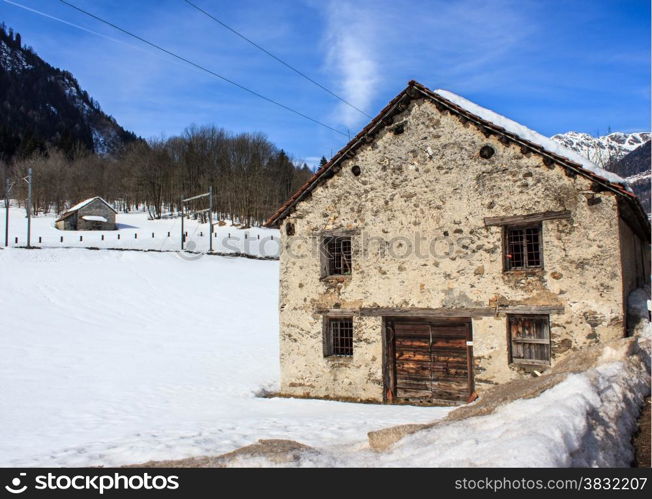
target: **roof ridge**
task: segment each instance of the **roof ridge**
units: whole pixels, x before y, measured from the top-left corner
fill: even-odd
[[[65,211],[64,215],[72,212],[77,211],[90,203],[98,198],[100,200],[116,213],[117,213],[117,210],[101,196],[93,196],[95,197],[88,198],[74,205]]]
[[[629,188],[624,180],[614,174],[618,181],[611,180],[599,173],[611,173],[605,170],[596,173],[596,166],[589,162],[593,167],[586,168],[574,158],[559,154],[560,149],[555,147],[550,150],[532,140],[484,118],[431,90],[415,80],[410,80],[407,86],[395,97],[352,139],[321,167],[265,222],[265,226],[273,226],[287,216],[302,199],[325,178],[330,178],[341,169],[337,163],[355,155],[355,151],[362,143],[373,142],[380,128],[391,125],[394,121],[393,114],[405,110],[410,100],[426,97],[432,100],[440,111],[447,110],[455,113],[476,124],[487,137],[494,134],[499,134],[507,141],[518,143],[523,148],[544,156],[544,163],[551,168],[557,163],[569,170],[572,175],[581,174],[607,189],[627,198],[637,204],[637,211],[641,213],[649,228],[649,221],[635,194]],[[546,137],[512,120],[450,92],[444,91],[465,101],[482,110],[489,112],[539,136]]]

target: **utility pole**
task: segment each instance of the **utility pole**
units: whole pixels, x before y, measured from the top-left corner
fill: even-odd
[[[32,168],[28,168],[28,176],[24,179],[28,185],[28,194],[27,217],[27,248],[31,248],[31,223],[32,201]]]
[[[5,198],[4,202],[5,208],[5,247],[9,246],[8,245],[8,241],[9,219],[9,191],[10,189],[9,184],[9,180],[8,175],[5,174]]]
[[[5,247],[9,246],[8,245],[9,229],[9,216],[10,198],[10,194],[13,187],[14,183],[10,181],[8,173],[8,165],[5,168],[5,198],[4,202],[5,208]]]
[[[213,253],[213,221],[212,217],[213,205],[213,201],[212,186],[209,186],[209,209],[208,213],[209,217],[209,252]]]
[[[185,249],[184,248],[185,235],[184,230],[184,201],[182,197],[180,204],[181,216],[181,250]]]

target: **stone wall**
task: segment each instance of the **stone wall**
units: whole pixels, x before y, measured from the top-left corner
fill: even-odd
[[[623,336],[623,281],[616,195],[606,192],[595,195],[601,200],[589,205],[590,181],[580,176],[568,177],[561,166],[546,167],[540,156],[501,144],[495,136],[487,138],[473,126],[461,123],[455,115],[440,113],[429,100],[416,100],[394,121],[404,125],[400,135],[385,127],[375,141],[358,149],[354,158],[345,160],[339,173],[311,193],[282,224],[283,244],[280,281],[280,338],[283,392],[290,395],[383,400],[382,317],[359,317],[355,312],[362,307],[447,308],[500,307],[522,305],[563,307],[563,312],[550,315],[553,363],[581,346]],[[569,209],[571,219],[542,221],[544,270],[503,273],[502,228],[484,226],[484,217],[517,215]],[[472,320],[477,388],[519,377],[519,370],[509,366],[505,313],[497,312],[496,316]],[[354,230],[352,276],[320,279],[319,234],[329,230]],[[330,359],[323,356],[323,309],[354,310],[354,354],[351,359]],[[496,152],[489,160],[479,157],[479,149],[489,144]],[[350,168],[357,164],[363,173],[354,177]],[[286,235],[286,224],[294,225],[295,235]]]
[[[75,213],[61,220],[58,220],[55,224],[56,228],[60,230],[75,230],[77,223],[77,214]]]
[[[98,198],[78,210],[77,223],[77,230],[116,230],[116,215],[114,211]],[[84,220],[83,216],[103,216],[108,222],[92,221]]]

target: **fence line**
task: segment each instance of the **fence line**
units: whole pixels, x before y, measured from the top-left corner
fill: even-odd
[[[32,236],[32,246],[46,248],[83,248],[150,251],[173,252],[180,251],[180,235],[176,236],[172,235],[171,231],[163,231],[157,236],[156,232],[134,232],[130,243],[128,238],[121,238],[122,234],[110,232],[103,232],[78,234],[75,230],[69,235],[38,235],[37,239]],[[229,232],[221,237],[217,232],[204,234],[202,230],[194,234],[185,233],[186,243],[192,243],[187,252],[195,254],[208,254],[208,240],[211,236],[217,239],[214,255],[226,255],[245,256],[259,258],[277,259],[280,247],[279,237],[272,234],[262,237],[259,233],[252,237],[247,233],[235,237]],[[18,236],[14,236],[12,247],[25,247],[27,239],[22,239]],[[151,237],[140,237],[144,234],[151,234]],[[206,245],[205,251],[200,247]],[[115,247],[116,242],[119,246]]]

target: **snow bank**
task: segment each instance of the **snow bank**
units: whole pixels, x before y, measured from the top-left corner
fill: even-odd
[[[536,144],[542,147],[549,152],[559,155],[579,164],[585,169],[594,173],[612,182],[627,185],[625,179],[596,165],[588,159],[576,152],[547,137],[495,112],[480,106],[452,92],[446,90],[438,89],[433,92],[448,100],[469,112],[510,132],[526,140]]]
[[[516,401],[488,416],[473,418],[414,434],[398,444],[390,453],[378,456],[362,456],[358,461],[361,465],[410,466],[568,467],[575,466],[629,466],[634,458],[630,440],[644,395],[649,391],[649,377],[640,363],[637,367],[620,361],[601,366],[583,374],[570,375],[567,379],[534,399]]]
[[[628,338],[600,350],[594,367],[582,373],[570,374],[562,381],[534,398],[517,400],[500,407],[492,414],[448,422],[444,421],[429,429],[419,431],[398,442],[388,452],[376,453],[369,450],[351,449],[334,452],[307,452],[290,465],[302,466],[375,467],[629,467],[634,456],[631,440],[642,402],[650,390],[649,359],[636,342]],[[267,466],[275,464],[261,458],[239,460],[235,466]]]

